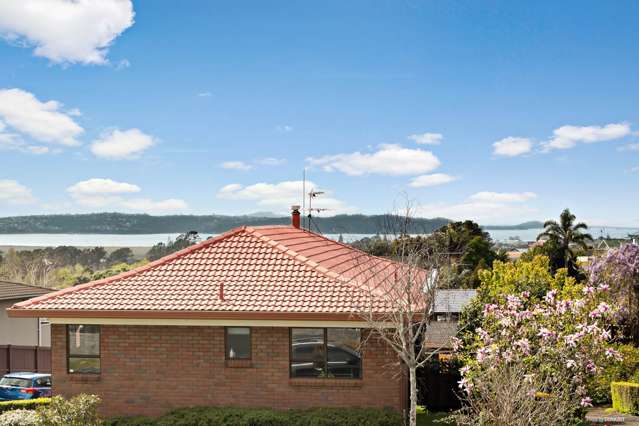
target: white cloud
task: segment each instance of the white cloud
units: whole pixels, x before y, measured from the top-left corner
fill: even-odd
[[[493,150],[494,155],[512,157],[522,155],[528,153],[532,150],[533,143],[530,139],[518,137],[507,137],[494,143],[493,142],[494,152]]]
[[[223,199],[239,201],[252,201],[261,206],[265,206],[273,208],[279,212],[287,212],[292,204],[302,205],[303,189],[304,181],[284,181],[277,183],[257,183],[249,186],[245,186],[238,184],[230,184],[223,187],[217,192],[217,197]],[[313,200],[313,207],[329,209],[322,215],[332,215],[354,211],[348,207],[341,201],[332,197],[331,191],[320,189],[314,182],[306,181],[306,189],[309,190],[313,188],[324,191],[324,194]]]
[[[130,61],[127,59],[123,59],[119,61],[118,61],[114,68],[115,68],[116,71],[120,71],[124,69],[129,68],[131,65]]]
[[[225,169],[236,170],[247,171],[252,169],[251,165],[241,161],[226,161],[221,164],[221,167]]]
[[[593,143],[612,140],[621,138],[631,134],[630,124],[626,123],[614,123],[603,126],[576,126],[568,125],[557,128],[553,132],[553,138],[549,141],[543,144],[542,151],[548,152],[554,149],[567,149],[572,148],[579,143]]]
[[[618,148],[618,151],[622,152],[627,151],[639,151],[639,143],[632,143],[628,144]]]
[[[433,145],[437,145],[441,143],[443,139],[443,135],[439,133],[427,133],[429,132],[421,134],[413,134],[408,136],[408,139],[412,140],[418,144]]]
[[[492,192],[484,191],[473,194],[468,199],[473,201],[492,202],[504,203],[519,202],[524,202],[535,198],[538,196],[532,192],[512,193],[508,193]]]
[[[458,220],[472,219],[482,224],[504,223],[520,223],[534,218],[538,210],[525,203],[536,198],[536,194],[530,192],[514,193],[479,192],[472,195],[462,202],[449,204],[443,203],[434,203],[417,207],[417,215],[424,217],[443,217]]]
[[[279,166],[284,164],[288,161],[286,159],[282,159],[278,158],[268,157],[269,158],[264,158],[257,160],[257,163],[261,165],[268,166]]]
[[[429,187],[436,186],[452,182],[459,179],[457,177],[442,173],[436,173],[434,174],[426,175],[422,175],[418,176],[411,180],[410,185],[412,187],[418,188],[423,187]]]
[[[113,194],[136,193],[141,191],[140,187],[136,185],[128,183],[115,181],[111,179],[99,178],[94,178],[79,182],[67,188],[68,192],[75,195],[100,195]]]
[[[450,204],[439,203],[423,205],[418,208],[416,212],[418,216],[427,218],[442,217],[454,220],[473,220],[483,224],[512,224],[521,223],[528,220],[534,219],[539,210],[526,205],[467,201],[462,203]]]
[[[132,194],[139,193],[142,189],[138,186],[133,184],[122,182],[118,182],[111,179],[99,178],[92,178],[73,185],[66,189],[75,202],[84,207],[97,208],[106,208],[121,209],[151,213],[175,212],[182,211],[188,208],[187,203],[182,200],[173,198],[169,199],[156,201],[148,198],[126,198]]]
[[[36,201],[32,194],[30,189],[13,180],[4,179],[0,179],[0,204],[9,204],[13,205],[18,204],[30,204]]]
[[[116,129],[103,134],[100,139],[94,141],[91,146],[91,150],[93,154],[99,157],[109,159],[133,159],[137,158],[147,149],[154,145],[156,142],[155,138],[142,132],[136,128],[122,131]]]
[[[437,157],[430,152],[419,149],[404,148],[398,145],[382,145],[378,150],[372,153],[362,153],[358,152],[324,156],[316,158],[307,158],[307,162],[312,166],[318,166],[327,172],[339,171],[348,175],[355,176],[370,174],[393,175],[412,175],[429,172],[440,166],[440,162]]]
[[[288,125],[279,125],[277,126],[276,127],[276,131],[283,133],[288,133],[293,131],[294,130],[292,126]]]
[[[212,95],[212,93],[207,91],[205,92],[201,92],[196,95],[199,97],[211,97]]]
[[[119,35],[133,24],[134,11],[131,0],[2,0],[0,4],[0,34],[9,41],[25,47],[34,47],[34,55],[48,59],[55,63],[107,64],[108,48]]]
[[[81,144],[76,138],[85,131],[68,114],[62,111],[62,104],[56,101],[41,102],[31,93],[16,88],[0,90],[0,116],[5,123],[17,132],[41,142],[57,144],[68,146],[75,146]]]
[[[0,129],[0,150],[13,150],[25,153],[38,154],[44,154],[50,152],[49,148],[44,146],[30,145],[24,142],[18,135],[10,133],[3,133]]]

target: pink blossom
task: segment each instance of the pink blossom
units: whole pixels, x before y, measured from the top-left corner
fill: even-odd
[[[553,338],[557,335],[554,332],[545,327],[542,327],[537,335],[543,338],[545,340],[547,340],[551,338]]]
[[[530,342],[525,338],[518,340],[514,343],[514,346],[519,347],[522,352],[524,355],[528,355],[530,352]]]
[[[547,293],[544,299],[548,304],[553,304],[555,300],[557,294],[557,290],[552,290],[548,292]]]
[[[586,396],[587,397],[582,398],[580,402],[580,405],[583,407],[592,407],[592,400],[591,398]]]
[[[577,366],[576,360],[570,359],[566,362],[566,367],[570,369],[575,369]]]

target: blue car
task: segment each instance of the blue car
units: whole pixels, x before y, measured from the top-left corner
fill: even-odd
[[[0,379],[0,400],[10,400],[31,399],[51,396],[51,374],[46,374],[25,372],[9,373]]]

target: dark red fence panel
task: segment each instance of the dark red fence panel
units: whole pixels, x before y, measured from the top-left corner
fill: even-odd
[[[8,345],[0,345],[0,373],[5,374],[13,372],[34,372],[51,373],[51,350],[47,347]]]

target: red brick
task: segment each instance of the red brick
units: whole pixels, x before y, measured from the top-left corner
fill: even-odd
[[[52,368],[55,394],[67,396],[83,393],[97,394],[103,398],[101,409],[104,416],[143,414],[148,415],[159,415],[173,408],[199,405],[216,406],[266,407],[278,409],[321,407],[388,407],[401,410],[401,382],[394,353],[380,343],[370,339],[363,353],[363,378],[359,380],[317,379],[290,379],[288,363],[289,355],[289,328],[252,327],[252,359],[249,368],[238,363],[227,366],[224,355],[224,327],[150,326],[101,326],[101,357],[102,373],[98,376],[68,374],[66,363],[66,338],[64,325],[52,325]]]

